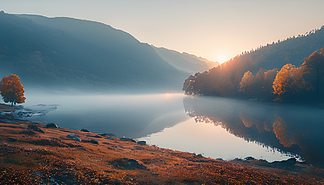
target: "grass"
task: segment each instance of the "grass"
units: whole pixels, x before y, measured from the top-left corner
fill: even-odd
[[[313,172],[317,170],[319,175],[314,176],[306,173],[296,172],[265,167],[259,167],[254,164],[249,165],[207,158],[189,153],[160,148],[155,146],[141,145],[128,141],[122,141],[117,138],[110,140],[111,136],[100,137],[96,134],[61,128],[51,129],[42,125],[22,120],[15,120],[14,123],[2,123],[0,118],[0,184],[47,184],[55,182],[59,184],[319,184],[324,183],[324,179],[320,176],[324,174],[322,169],[312,168]],[[67,138],[68,133],[81,137],[81,142],[75,141]],[[27,127],[32,124],[45,132],[43,133],[35,131],[30,135],[31,128]],[[95,139],[99,144],[87,142]]]

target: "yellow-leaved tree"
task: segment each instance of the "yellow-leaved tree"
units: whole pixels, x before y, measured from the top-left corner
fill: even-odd
[[[296,100],[296,98],[301,98],[302,96],[303,91],[309,91],[311,87],[309,83],[304,80],[303,76],[305,73],[302,67],[299,68],[289,63],[285,65],[281,68],[281,69],[277,74],[275,79],[273,83],[273,94],[277,96],[276,102],[277,101],[283,101],[288,102],[292,100]]]
[[[6,103],[10,102],[12,105],[16,105],[18,103],[25,103],[26,98],[24,96],[24,88],[22,84],[20,82],[20,78],[16,75],[12,74],[7,77],[3,77],[1,81],[1,85],[0,89],[2,97],[3,97],[3,101]]]

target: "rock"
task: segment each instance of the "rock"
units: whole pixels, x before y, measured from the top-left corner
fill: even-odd
[[[67,137],[73,140],[77,141],[81,141],[81,139],[77,136],[70,134],[68,134]]]
[[[256,159],[250,156],[243,159],[246,160],[254,160]]]
[[[288,167],[288,168],[291,167],[295,166],[295,165],[297,162],[295,158],[289,158],[289,159],[281,161],[276,161],[272,162],[272,164],[277,166]]]
[[[120,138],[121,141],[129,141],[137,143],[136,142],[136,141],[132,139],[125,137]]]
[[[37,132],[44,133],[44,131],[39,128],[35,125],[28,125],[28,128],[32,130]]]
[[[91,141],[90,139],[90,143],[97,144],[98,144],[100,143],[96,140],[92,139]]]
[[[119,168],[127,169],[129,170],[142,169],[146,169],[146,167],[138,161],[133,159],[123,158],[119,159],[118,159],[113,162],[113,165]]]
[[[91,132],[87,129],[84,128],[80,130],[83,132]]]
[[[141,145],[146,145],[146,141],[138,141],[137,143]]]
[[[97,135],[87,135],[87,137],[99,138],[103,138],[101,136]]]
[[[48,123],[46,126],[46,128],[58,128],[58,126],[56,124],[52,123]]]
[[[100,143],[96,140],[92,139],[93,140],[84,140],[81,142],[87,143],[98,144]]]
[[[29,131],[23,130],[25,131],[20,132],[20,134],[33,135],[34,135],[36,134],[37,133],[31,130],[27,130]]]
[[[197,157],[203,157],[203,155],[202,154],[198,154]]]
[[[98,135],[104,136],[117,137],[115,134],[109,133],[103,133]]]

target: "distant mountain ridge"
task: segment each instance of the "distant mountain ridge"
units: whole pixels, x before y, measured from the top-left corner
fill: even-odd
[[[100,23],[70,18],[50,18],[34,15],[13,15],[0,12],[0,74],[5,75],[13,73],[18,75],[24,85],[46,87],[68,87],[103,90],[116,89],[132,90],[136,89],[143,90],[181,90],[182,81],[190,74],[178,70],[161,58],[152,47],[147,44],[141,43],[129,34],[123,31],[115,29],[110,26]]]
[[[114,29],[111,26],[100,23],[69,18],[60,17],[52,18],[48,18],[43,16],[35,15],[31,15],[21,14],[20,17],[26,17],[30,19],[34,22],[38,24],[63,31],[70,34],[75,37],[82,40],[89,42],[98,44],[99,42],[102,47],[106,47],[105,39],[118,38],[118,34],[115,33],[118,32],[125,34],[125,38],[129,36],[129,39],[123,39],[118,41],[128,45],[138,41],[129,34],[123,31]],[[212,62],[206,59],[190,54],[186,53],[182,53],[164,48],[159,48],[152,46],[160,57],[177,69],[186,72],[191,73],[202,72],[220,64],[217,62]],[[93,35],[89,35],[89,33],[93,32],[94,27],[98,27],[97,32]],[[107,29],[103,32],[99,27],[105,27],[107,26],[112,29]],[[109,38],[106,36],[109,35]],[[86,22],[87,24],[83,23]]]
[[[213,62],[201,57],[198,57],[194,55],[186,53],[182,53],[172,50],[167,49],[162,47],[157,48],[159,47],[152,46],[159,55],[166,61],[173,66],[182,71],[184,71],[193,74],[197,72],[202,72],[214,67],[218,66],[220,64],[217,62]]]

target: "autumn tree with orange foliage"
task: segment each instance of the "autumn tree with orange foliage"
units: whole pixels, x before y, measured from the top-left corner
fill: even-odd
[[[0,89],[2,97],[3,97],[3,101],[7,103],[10,102],[11,102],[12,105],[16,105],[18,103],[25,103],[26,98],[24,96],[24,88],[22,84],[20,82],[20,78],[16,75],[12,74],[7,77],[3,77],[1,81],[1,85]]]
[[[289,63],[285,65],[281,68],[281,69],[277,74],[275,79],[273,83],[273,94],[277,96],[276,101],[279,101],[288,102],[292,100],[296,101],[299,99],[303,98],[303,92],[308,91],[312,88],[310,83],[305,81],[304,77],[302,76],[306,73],[305,72],[303,67],[296,67]]]

